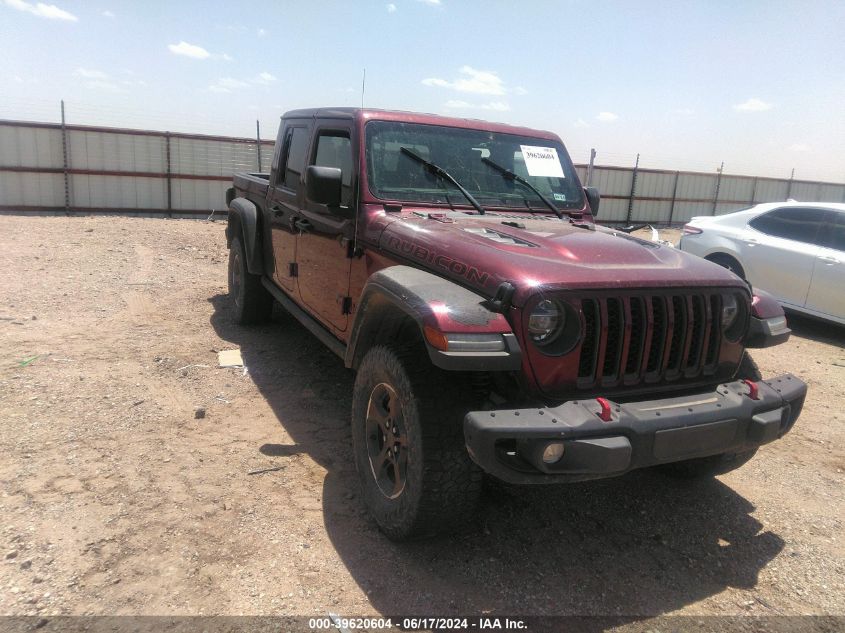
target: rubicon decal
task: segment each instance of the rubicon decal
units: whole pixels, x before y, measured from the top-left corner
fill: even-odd
[[[489,273],[481,271],[474,267],[446,255],[440,254],[419,244],[390,235],[387,239],[388,248],[396,252],[408,255],[427,264],[443,268],[456,275],[464,277],[469,281],[484,285],[489,277]]]

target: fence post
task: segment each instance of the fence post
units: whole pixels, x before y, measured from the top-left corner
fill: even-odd
[[[166,163],[167,205],[168,217],[173,217],[172,210],[172,183],[171,150],[171,135],[169,131],[165,133]]]
[[[786,200],[788,200],[791,196],[792,187],[793,183],[795,169],[793,168],[792,168],[790,177],[788,183],[787,191],[786,196]]]
[[[638,172],[638,167],[640,154],[638,152],[636,159],[635,165],[632,174],[632,179],[631,190],[629,198],[626,220],[626,225],[631,223],[633,205],[636,188],[636,184]]]
[[[674,183],[669,215],[668,220],[668,224],[671,225],[673,220],[674,208],[676,200],[676,196],[680,172],[676,170],[675,174]]]
[[[713,200],[712,215],[716,216],[716,210],[717,206],[723,168],[724,166],[723,160],[717,171],[717,177]]]
[[[593,148],[591,148],[590,153],[590,157],[586,175],[586,182],[585,186],[590,186],[592,178],[594,165],[594,161],[596,156],[596,150]]]
[[[64,187],[65,201],[65,209],[66,215],[71,215],[70,208],[69,172],[67,139],[67,135],[65,113],[65,105],[63,100],[61,100],[61,128],[62,144],[63,166]]]
[[[754,176],[753,181],[751,197],[749,204],[753,206],[754,205],[756,204],[755,199],[756,201],[756,191],[758,182],[758,178]]]
[[[262,171],[261,143],[260,131],[259,120],[256,120],[256,130],[257,150],[257,154],[258,172]]]

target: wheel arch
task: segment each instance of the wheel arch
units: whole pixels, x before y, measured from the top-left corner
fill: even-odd
[[[504,316],[488,307],[485,298],[461,286],[426,271],[406,266],[394,266],[374,273],[365,286],[358,304],[345,358],[346,366],[357,370],[366,351],[376,344],[410,336],[417,337],[424,345],[433,364],[445,370],[465,371],[520,370],[522,357],[516,337]],[[492,339],[491,334],[500,336],[502,351],[452,351],[433,344],[430,339],[448,341],[450,334],[481,340],[485,336]]]
[[[248,272],[252,274],[263,274],[264,270],[261,243],[260,211],[254,203],[244,198],[235,198],[229,203],[228,222],[226,230],[227,247],[231,247],[231,243],[235,237],[240,237],[244,248],[247,267]]]

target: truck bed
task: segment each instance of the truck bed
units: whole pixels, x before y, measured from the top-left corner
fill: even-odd
[[[236,196],[243,197],[253,200],[265,198],[269,185],[270,173],[248,173],[244,172],[234,174],[233,179],[234,188],[236,192]]]

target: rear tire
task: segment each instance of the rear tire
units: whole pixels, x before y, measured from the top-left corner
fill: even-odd
[[[722,454],[661,465],[656,468],[667,475],[675,478],[690,479],[707,478],[727,473],[742,466],[756,455],[758,447],[747,451]],[[748,379],[756,382],[763,379],[758,366],[749,353],[745,351],[737,372],[736,379]]]
[[[228,274],[228,282],[229,296],[234,313],[233,318],[236,323],[242,325],[254,324],[268,321],[272,314],[273,298],[261,283],[261,276],[249,273],[246,264],[245,252],[240,238],[236,237],[232,240],[229,253]]]
[[[716,253],[706,257],[707,260],[717,264],[729,270],[744,280],[745,276],[744,270],[740,263],[732,256],[722,253]]]
[[[381,531],[392,540],[400,541],[456,529],[472,517],[482,488],[482,472],[469,458],[465,445],[463,430],[463,416],[472,404],[471,391],[461,388],[464,382],[459,375],[449,374],[431,366],[425,351],[418,346],[396,347],[377,345],[367,352],[357,372],[353,394],[352,417],[352,435],[354,456],[365,504]]]

